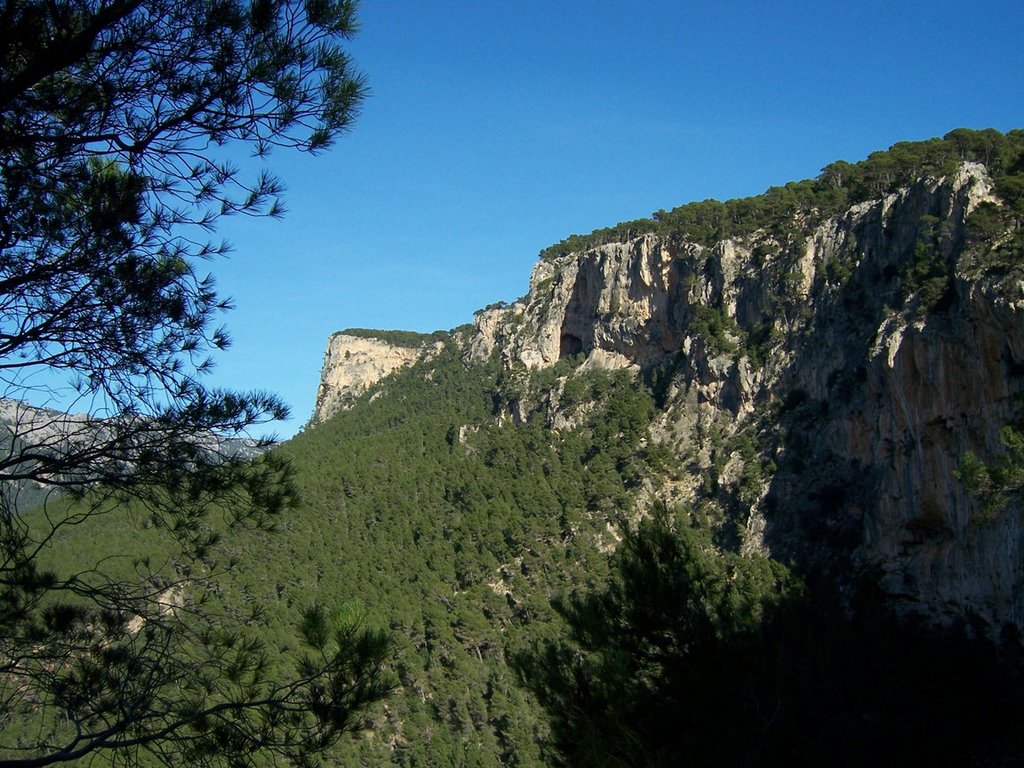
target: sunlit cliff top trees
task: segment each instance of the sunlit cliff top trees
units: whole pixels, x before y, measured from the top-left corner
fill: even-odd
[[[770,188],[760,195],[723,201],[712,199],[690,202],[671,209],[655,211],[650,218],[627,221],[583,235],[574,234],[541,251],[541,258],[550,259],[612,242],[622,242],[647,233],[690,241],[710,247],[722,239],[749,234],[763,227],[777,227],[802,213],[810,220],[821,221],[853,204],[882,197],[927,176],[942,176],[955,172],[960,163],[965,161],[985,164],[995,183],[995,192],[1019,212],[1024,206],[1024,131],[1016,128],[1004,134],[994,129],[975,130],[959,127],[943,137],[914,142],[898,142],[887,150],[873,152],[864,160],[854,163],[840,160],[825,166],[817,177]]]

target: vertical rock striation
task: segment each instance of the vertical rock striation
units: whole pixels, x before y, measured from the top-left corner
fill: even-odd
[[[1024,385],[1024,288],[1011,251],[1008,263],[995,264],[991,232],[983,243],[971,233],[971,212],[1006,209],[984,165],[964,161],[950,174],[928,178],[828,215],[811,208],[740,236],[694,243],[682,236],[646,234],[541,260],[532,271],[529,293],[518,301],[477,312],[474,332],[458,336],[472,361],[498,357],[512,380],[567,358],[585,368],[633,368],[657,383],[660,412],[651,435],[677,458],[675,469],[645,485],[649,494],[693,503],[715,519],[723,548],[767,552],[834,579],[841,589],[867,577],[900,611],[947,623],[968,621],[992,634],[1008,623],[1024,627],[1024,526],[1019,505],[988,516],[958,478],[957,468],[969,451],[987,462],[1001,453],[1000,429],[1020,416]],[[429,337],[347,332],[330,337],[312,424],[321,423],[391,372],[431,354]],[[559,410],[560,390],[530,403],[501,392],[499,418],[521,419],[543,407],[556,430],[573,422]],[[1003,236],[1009,242],[1020,222],[1008,215]]]
[[[512,305],[478,312],[469,354],[481,360],[497,353],[507,368],[538,369],[577,355],[593,366],[669,371],[658,435],[691,471],[671,492],[690,499],[714,466],[739,461],[728,438],[746,434],[756,443],[761,470],[756,488],[716,476],[717,492],[738,530],[737,547],[764,549],[815,570],[870,576],[899,609],[948,622],[971,618],[992,628],[1024,622],[1024,534],[1018,509],[984,520],[957,478],[957,465],[968,451],[989,459],[999,452],[999,429],[1016,415],[1024,386],[1024,285],[976,268],[966,221],[981,203],[1000,204],[984,166],[964,162],[953,175],[931,178],[825,218],[814,213],[710,246],[649,234],[542,261],[532,271],[529,294]],[[941,267],[925,281],[914,264],[927,257]]]

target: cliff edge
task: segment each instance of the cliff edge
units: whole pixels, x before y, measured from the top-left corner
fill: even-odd
[[[1005,455],[1003,428],[1021,420],[1024,391],[1024,269],[1020,201],[1006,195],[1022,186],[985,163],[962,159],[895,183],[862,185],[855,197],[827,197],[828,205],[788,204],[751,227],[718,235],[743,206],[735,206],[701,238],[653,226],[652,231],[608,230],[597,243],[578,239],[542,255],[531,276],[529,293],[514,303],[479,311],[464,346],[467,362],[498,359],[510,382],[568,360],[571,371],[557,379],[549,397],[519,397],[514,386],[494,398],[496,420],[520,422],[541,411],[552,429],[571,423],[558,404],[567,380],[590,368],[629,368],[653,391],[659,408],[648,440],[673,458],[665,472],[646,479],[637,496],[685,504],[715,524],[719,546],[741,552],[762,552],[834,580],[840,591],[869,580],[900,613],[997,632],[1007,624],[1024,628],[1024,531],[1019,494],[994,514],[959,478],[966,456],[990,463]],[[338,334],[329,342],[314,423],[322,421],[393,369],[422,358],[429,346],[404,346]],[[835,163],[816,182],[818,191],[844,182],[831,178],[856,167]],[[760,205],[775,205],[767,192]]]
[[[350,408],[357,398],[389,374],[430,354],[434,347],[430,340],[437,340],[432,335],[403,332],[350,329],[333,334],[329,337],[323,361],[314,412],[310,421],[311,426],[322,423],[338,412]]]

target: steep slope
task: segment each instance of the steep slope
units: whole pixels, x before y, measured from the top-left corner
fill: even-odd
[[[339,411],[351,407],[358,396],[389,374],[422,358],[438,352],[440,341],[444,334],[427,335],[408,332],[388,332],[363,329],[349,329],[334,334],[329,338],[324,357],[314,412],[309,423],[320,424]]]
[[[263,568],[235,572],[224,588],[262,607],[269,627],[286,626],[288,613],[317,595],[318,599],[362,614],[371,625],[389,627],[401,641],[395,667],[402,687],[378,717],[371,735],[342,749],[339,760],[375,765],[542,764],[544,724],[540,714],[509,668],[509,659],[540,637],[559,636],[561,620],[549,601],[574,587],[599,585],[607,572],[606,553],[616,540],[607,523],[617,510],[630,509],[630,490],[649,469],[641,444],[655,409],[649,395],[628,376],[597,372],[578,378],[586,408],[575,427],[556,435],[538,418],[517,425],[495,418],[495,399],[510,383],[496,362],[465,364],[466,338],[458,333],[433,358],[397,371],[347,409],[280,448],[295,466],[306,504],[279,535],[243,543],[235,554],[244,561],[264,562]],[[528,383],[538,398],[573,367],[566,362]]]
[[[292,462],[304,500],[275,533],[237,532],[225,540],[212,599],[223,614],[257,628],[268,649],[293,647],[298,612],[313,602],[335,607],[347,619],[394,633],[397,688],[364,732],[328,756],[333,764],[380,766],[608,765],[612,764],[801,765],[1009,764],[1024,754],[1019,635],[1021,603],[1020,453],[1005,449],[1003,426],[1020,426],[1024,366],[1021,323],[1024,133],[959,132],[940,140],[896,147],[856,165],[833,163],[819,177],[739,201],[705,201],[566,241],[542,252],[527,297],[477,313],[474,325],[435,335],[349,330],[330,339],[315,423],[277,451]],[[152,528],[140,537],[113,514],[68,532],[56,549],[86,558],[78,569],[128,550],[186,580]],[[968,490],[958,475],[971,454],[994,469]],[[1001,641],[1002,648],[941,633],[942,626]],[[596,728],[571,731],[597,709]],[[667,517],[676,528],[648,526]]]
[[[807,640],[781,642],[786,685],[764,695],[777,706],[776,747],[787,756],[813,714],[822,761],[842,744],[865,760],[881,748],[895,764],[925,755],[975,759],[990,747],[999,756],[1019,723],[1004,691],[982,652],[895,635],[872,610],[1006,640],[1020,630],[1023,568],[1019,500],[993,512],[958,477],[968,454],[992,463],[1005,454],[1000,430],[1019,419],[1022,389],[1020,176],[1024,134],[1005,137],[986,165],[952,138],[913,152],[903,146],[885,184],[864,181],[865,168],[850,166],[851,188],[834,187],[834,166],[810,187],[724,205],[724,220],[693,235],[688,212],[672,214],[685,225],[616,228],[543,253],[527,297],[477,314],[473,328],[454,333],[442,353],[380,379],[350,408],[285,447],[301,470],[312,514],[287,559],[298,563],[307,541],[325,540],[324,556],[309,555],[318,577],[278,583],[277,601],[328,589],[390,626],[405,646],[397,665],[403,686],[366,740],[353,747],[367,764],[427,765],[568,763],[531,694],[544,694],[537,644],[566,641],[568,629],[558,598],[600,588],[624,527],[658,501],[681,504],[718,551],[788,561],[807,580],[825,624],[779,630]],[[982,708],[972,714],[944,706],[929,681],[941,679]],[[921,733],[934,729],[959,736],[920,744]],[[874,175],[892,156],[874,156],[867,166]],[[815,660],[806,680],[796,671],[807,656]]]
[[[984,517],[956,477],[959,463],[969,451],[988,458],[998,454],[1000,429],[1018,414],[1024,349],[1024,318],[1020,311],[1015,215],[992,241],[972,231],[973,214],[1006,209],[985,166],[965,161],[946,176],[932,176],[825,217],[813,211],[707,246],[673,235],[649,234],[543,260],[533,270],[530,293],[512,306],[480,312],[472,352],[480,360],[497,353],[508,368],[543,368],[571,355],[582,354],[588,366],[661,370],[664,392],[656,439],[683,460],[673,498],[714,502],[727,545],[800,561],[806,568],[876,573],[880,587],[907,610],[949,622],[971,615],[994,629],[1024,619],[1024,542],[1018,514]]]

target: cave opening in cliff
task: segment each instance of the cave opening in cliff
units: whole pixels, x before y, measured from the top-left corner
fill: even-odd
[[[559,359],[562,359],[583,353],[584,349],[583,342],[581,338],[573,334],[563,333],[560,339]]]

